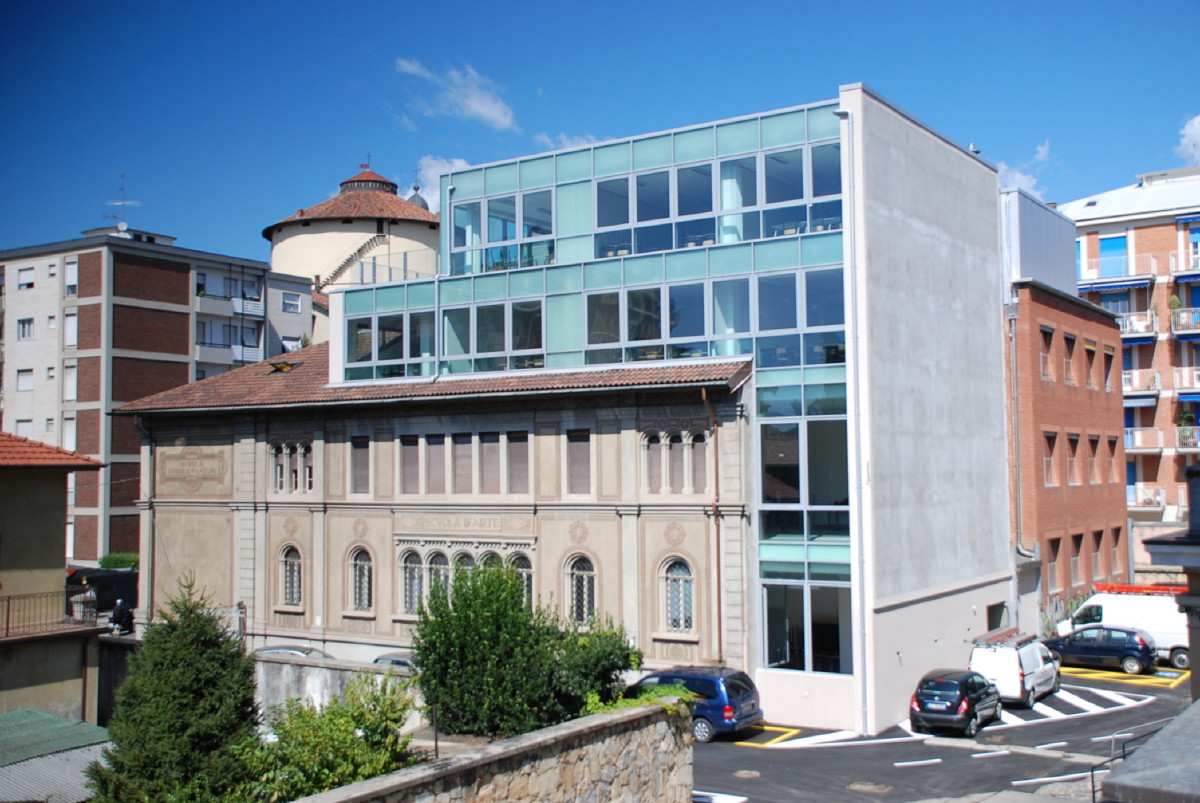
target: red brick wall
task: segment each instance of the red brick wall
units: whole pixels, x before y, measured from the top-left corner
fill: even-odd
[[[135,515],[114,515],[109,517],[109,552],[139,552],[139,517]]]
[[[100,438],[103,419],[101,411],[96,409],[89,410],[78,410],[76,414],[77,425],[76,440],[76,451],[86,455],[100,454]]]
[[[1162,225],[1135,227],[1130,245],[1129,252],[1137,254],[1154,254],[1157,264],[1157,269],[1160,274],[1169,272],[1169,254],[1177,249],[1178,242],[1176,226],[1172,223]]]
[[[76,472],[75,497],[75,507],[92,508],[99,506],[99,490],[101,479],[101,472],[88,471],[88,472]]]
[[[172,261],[140,254],[114,252],[113,296],[180,304],[189,304],[191,300],[190,269],[187,263]]]
[[[102,364],[100,357],[85,357],[77,359],[77,402],[93,402],[100,401],[101,393],[101,377],[100,373]]]
[[[110,429],[111,433],[110,452],[115,455],[139,455],[141,443],[140,434],[137,429],[134,418],[130,416],[111,416],[110,421]]]
[[[190,322],[188,314],[120,305],[113,305],[113,347],[118,349],[139,350],[184,355],[190,354]]]
[[[75,515],[74,520],[74,558],[82,560],[94,560],[99,558],[98,551],[98,521],[95,515]]]
[[[103,261],[101,252],[80,253],[78,260],[78,288],[77,293],[78,297],[96,297],[103,294]]]
[[[109,503],[110,507],[131,507],[135,505],[139,495],[140,464],[136,463],[113,463],[110,468]]]
[[[77,349],[98,349],[103,347],[102,307],[98,304],[88,304],[78,307],[77,326],[78,330]]]
[[[186,384],[189,378],[189,367],[187,363],[137,359],[124,357],[114,357],[112,367],[112,393],[114,402],[129,402],[165,390]]]

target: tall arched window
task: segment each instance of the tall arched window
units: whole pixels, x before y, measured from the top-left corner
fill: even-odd
[[[570,561],[568,576],[569,598],[569,618],[578,623],[585,623],[595,616],[595,571],[592,563],[586,556],[579,556]]]
[[[282,601],[284,605],[293,606],[300,606],[302,599],[301,557],[299,552],[294,546],[288,546],[282,551],[280,559]]]
[[[692,435],[691,442],[692,489],[696,493],[703,493],[707,486],[707,447],[705,433],[697,432]]]
[[[439,552],[434,552],[428,558],[428,584],[430,592],[439,586],[449,592],[450,572],[449,562],[445,555]]]
[[[356,611],[368,611],[372,609],[373,599],[373,573],[372,560],[368,552],[362,548],[358,548],[351,554],[350,563],[351,586],[352,596],[352,608]]]
[[[659,493],[662,485],[662,445],[660,437],[656,433],[646,437],[646,478],[647,490],[651,493]]]
[[[685,481],[684,474],[684,449],[682,436],[678,433],[671,433],[668,437],[667,443],[668,457],[669,487],[672,493],[679,493],[683,490]]]
[[[284,445],[276,443],[271,445],[272,465],[272,487],[275,492],[283,492],[285,487],[285,463],[286,457]]]
[[[666,565],[662,576],[662,580],[665,597],[666,623],[668,632],[688,633],[694,631],[694,584],[692,572],[687,562],[675,558]]]
[[[423,603],[424,569],[420,556],[414,552],[408,552],[403,556],[402,564],[403,611],[408,614],[418,614]]]
[[[306,492],[312,491],[314,487],[313,458],[312,447],[310,443],[305,443],[301,446],[302,468],[302,490]]]
[[[532,605],[533,595],[533,588],[532,565],[528,557],[522,554],[518,553],[511,557],[511,565],[516,571],[522,581],[524,590],[523,594],[526,605]]]

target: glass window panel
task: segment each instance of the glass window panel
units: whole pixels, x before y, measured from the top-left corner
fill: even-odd
[[[720,166],[720,209],[725,210],[757,205],[756,157],[747,157],[740,159],[723,161]]]
[[[555,157],[556,167],[556,180],[560,182],[589,178],[592,176],[591,165],[591,150],[583,150],[570,153],[560,154]]]
[[[793,268],[799,265],[799,246],[797,240],[789,238],[766,242],[757,243],[754,247],[754,255],[755,269],[759,271],[789,268]]]
[[[713,130],[710,126],[698,129],[674,134],[675,163],[681,163],[711,158],[714,154]]]
[[[471,278],[450,280],[441,282],[440,302],[444,305],[467,303],[473,300]]]
[[[666,280],[679,280],[705,277],[707,271],[707,257],[705,252],[700,251],[692,252],[677,252],[665,254],[666,264]]]
[[[405,286],[401,285],[397,286],[381,287],[376,289],[376,311],[401,310],[405,308]]]
[[[518,164],[512,163],[485,168],[485,194],[489,195],[497,193],[512,192],[517,189],[518,177]]]
[[[839,119],[833,114],[838,105],[834,104],[808,110],[809,141],[813,141],[840,136]]]
[[[377,325],[377,336],[378,352],[377,359],[384,360],[403,359],[405,355],[403,339],[404,321],[404,315],[385,315],[379,317]]]
[[[824,541],[835,540],[849,543],[849,511],[810,511],[808,515],[808,531],[811,541]]]
[[[483,256],[482,250],[454,251],[450,256],[450,272],[451,276],[465,275],[479,272],[482,266]]]
[[[760,417],[768,417],[799,416],[804,414],[803,397],[803,388],[798,386],[786,386],[784,387],[761,387],[757,389],[758,412]]]
[[[434,350],[434,338],[433,311],[413,313],[409,314],[409,330],[408,337],[410,358],[432,357]]]
[[[577,294],[547,297],[546,302],[546,350],[555,351],[576,350],[582,348],[584,327],[580,326],[582,315],[582,296]]]
[[[810,231],[818,232],[829,230],[838,230],[842,228],[842,202],[837,200],[812,204],[810,208]]]
[[[812,420],[807,422],[807,467],[808,503],[812,505],[848,505],[849,483],[848,476],[846,420]]]
[[[522,237],[533,237],[553,234],[551,208],[552,194],[549,189],[535,192],[525,193],[522,197]]]
[[[521,271],[509,275],[510,297],[516,297],[538,295],[542,295],[544,291],[544,273],[540,271]]]
[[[673,246],[672,225],[668,223],[659,225],[641,227],[634,230],[635,240],[635,253],[649,253],[670,250]]]
[[[583,270],[581,265],[573,265],[553,269],[546,272],[546,287],[547,293],[555,293],[581,290],[583,286]]]
[[[480,213],[480,202],[475,202],[455,204],[453,211],[453,246],[457,248],[477,245],[481,244]]]
[[[611,287],[619,287],[622,282],[622,266],[620,260],[615,260],[589,264],[584,267],[584,288],[589,289],[601,289]]]
[[[763,215],[764,236],[770,237],[789,236],[806,232],[807,226],[807,220],[808,208],[804,205],[764,210]]]
[[[757,150],[759,145],[758,134],[758,119],[723,124],[716,127],[717,145],[717,155],[726,155]]]
[[[718,217],[718,228],[721,243],[731,243],[760,238],[760,214],[755,211],[741,214],[725,215]]]
[[[801,259],[802,265],[809,265],[842,262],[842,235],[839,233],[801,238]]]
[[[831,415],[846,415],[846,387],[844,383],[832,384],[809,385],[805,387],[806,406],[803,413],[810,416]]]
[[[443,353],[453,355],[470,353],[470,308],[443,310]]]
[[[656,340],[662,338],[661,311],[661,288],[631,290],[627,291],[627,340],[634,341]]]
[[[799,440],[799,428],[797,424],[763,424],[761,428],[762,476],[763,501],[767,503],[795,503],[800,501]]]
[[[517,245],[496,246],[486,249],[484,271],[508,270],[517,267]]]
[[[591,492],[591,473],[590,469],[591,441],[591,431],[586,429],[578,429],[566,431],[567,446],[568,478],[568,493],[577,494]]]
[[[587,344],[613,343],[619,341],[620,325],[619,319],[620,311],[620,300],[619,293],[600,293],[587,296]]]
[[[805,288],[806,326],[812,327],[844,324],[843,274],[841,269],[811,271],[805,272]]]
[[[487,201],[488,225],[488,242],[500,242],[516,239],[516,196],[506,196],[499,198],[494,198]]]
[[[374,291],[369,290],[351,291],[345,293],[345,314],[366,313],[374,312]]]
[[[713,283],[713,319],[712,332],[717,335],[750,332],[749,279],[736,279],[735,280],[719,281]]]
[[[623,351],[619,348],[605,348],[586,352],[585,357],[585,364],[589,365],[622,363],[623,359]]]
[[[804,369],[780,369],[768,371],[757,372],[756,383],[757,387],[776,387],[795,384],[802,384],[804,380]]]
[[[795,510],[779,511],[762,511],[759,536],[761,541],[772,541],[776,543],[795,542],[800,542],[804,540],[804,512]]]
[[[628,255],[632,249],[632,232],[628,229],[617,230],[597,233],[594,237],[595,245],[594,250],[596,258],[603,258]]]
[[[672,159],[671,151],[672,151],[670,134],[661,136],[638,140],[633,143],[633,169],[638,170],[670,165]]]
[[[807,384],[838,383],[846,383],[846,368],[844,364],[839,365],[819,366],[812,366],[802,369],[803,375],[803,381]]]
[[[704,336],[704,284],[690,284],[688,285],[676,285],[668,287],[669,311],[669,337],[674,338]]]
[[[812,148],[812,172],[813,196],[836,195],[842,193],[841,182],[840,143],[831,143]]]
[[[757,367],[766,368],[800,365],[802,360],[801,341],[799,334],[769,337],[761,337],[757,339],[757,356],[756,361]]]
[[[711,163],[681,168],[677,171],[677,197],[678,215],[682,216],[707,213],[713,211],[712,171]]]
[[[481,353],[504,351],[506,347],[505,326],[505,308],[503,304],[479,306],[476,311],[476,352]]]
[[[594,258],[594,251],[593,238],[590,234],[580,237],[576,237],[556,240],[555,259],[556,263],[564,263],[579,262]]]
[[[845,362],[845,331],[840,331],[830,332],[810,333],[804,335],[804,365],[827,364],[839,364]]]
[[[367,318],[347,320],[346,356],[347,362],[357,362],[368,361],[372,359],[372,319]]]
[[[542,301],[538,300],[512,301],[512,350],[536,350],[542,348]]]
[[[703,218],[676,223],[676,248],[690,248],[715,245],[716,233],[715,218]]]
[[[433,306],[435,297],[434,292],[435,284],[432,282],[423,282],[408,284],[408,308],[411,309],[422,307],[429,307]]]
[[[736,273],[749,273],[752,267],[752,252],[750,244],[710,249],[709,254],[710,273],[714,275],[726,275]]]
[[[596,191],[597,227],[607,227],[617,225],[624,225],[629,223],[629,189],[628,178],[624,177],[617,179],[597,182]]]
[[[768,148],[785,145],[803,143],[805,139],[805,110],[801,110],[792,112],[761,118],[761,128],[762,148]]]
[[[484,194],[484,179],[482,170],[475,169],[469,171],[454,173],[450,178],[449,184],[453,186],[455,194],[460,198],[474,198]]]
[[[758,297],[759,329],[762,331],[784,329],[793,329],[797,327],[797,305],[796,278],[794,274],[763,276],[758,277]]]
[[[555,264],[555,241],[551,240],[529,243],[521,243],[520,248],[520,267],[534,267]],[[540,281],[540,273],[537,277]]]
[[[663,277],[663,258],[659,255],[643,257],[624,259],[624,268],[625,284],[630,285],[653,283],[661,282]]]
[[[476,277],[473,281],[474,300],[479,301],[499,300],[508,297],[507,282],[508,276],[504,274],[498,275]]]
[[[774,203],[798,199],[804,197],[803,162],[803,150],[797,149],[766,154],[764,158],[765,187],[766,203]]]
[[[592,184],[589,182],[559,186],[556,192],[555,204],[558,235],[563,236],[582,234],[592,231],[593,226]]]
[[[507,433],[508,447],[508,493],[528,493],[529,461],[528,432],[522,431],[511,431]]]
[[[595,175],[600,176],[630,171],[630,143],[623,142],[595,148],[593,152],[593,159]]]
[[[698,341],[694,342],[674,343],[668,345],[667,350],[667,357],[671,359],[698,358],[710,356],[709,345],[706,341]]]
[[[670,216],[670,173],[666,171],[639,175],[635,178],[637,218],[638,222],[662,219]]]
[[[549,185],[554,183],[554,158],[548,156],[530,160],[522,161],[519,166],[520,186],[525,188]]]

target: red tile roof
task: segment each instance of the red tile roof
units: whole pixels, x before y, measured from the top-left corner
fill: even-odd
[[[509,374],[467,375],[414,378],[368,385],[328,383],[328,343],[322,343],[149,396],[118,408],[117,414],[175,411],[330,405],[353,403],[424,401],[480,396],[505,396],[564,393],[588,391],[654,389],[665,387],[738,387],[750,376],[750,360],[710,362],[675,362],[633,366],[602,366],[558,371],[514,372]]]
[[[386,184],[395,185],[395,183],[368,168],[360,173],[342,183],[370,181],[382,183]]]
[[[103,467],[104,463],[77,453],[5,432],[0,432],[0,469],[57,468],[72,470],[97,470]]]

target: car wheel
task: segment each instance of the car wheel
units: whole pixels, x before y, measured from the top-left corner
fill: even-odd
[[[1121,667],[1124,672],[1131,675],[1138,675],[1142,673],[1144,668],[1140,660],[1132,656],[1125,656],[1121,662]]]
[[[1056,672],[1054,683],[1052,689],[1050,693],[1054,694],[1059,692],[1061,688],[1061,684],[1060,675]]]
[[[965,738],[973,738],[978,734],[979,726],[979,718],[977,714],[973,712],[964,729],[963,734]]]
[[[1058,651],[1050,650],[1050,654],[1053,660],[1060,665],[1061,667],[1063,663],[1062,656]]]
[[[1032,688],[1027,689],[1021,702],[1023,707],[1027,709],[1032,708],[1036,700],[1035,690]]]
[[[692,725],[692,734],[696,742],[706,743],[711,742],[715,734],[715,731],[711,723],[706,718],[698,717],[693,720]]]
[[[1171,651],[1170,656],[1170,664],[1174,669],[1181,670],[1185,670],[1189,669],[1190,664],[1188,651],[1184,649],[1176,649]]]

